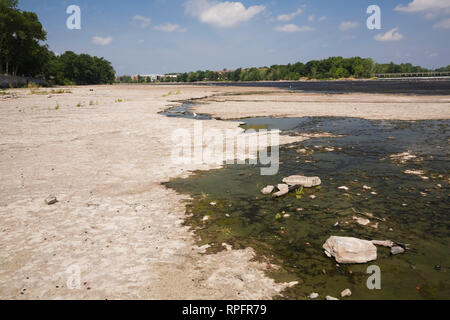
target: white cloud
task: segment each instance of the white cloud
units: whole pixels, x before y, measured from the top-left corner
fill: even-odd
[[[105,46],[109,45],[112,42],[113,38],[109,36],[110,37],[103,37],[105,38],[98,36],[94,36],[92,39],[92,43],[96,45]]]
[[[309,23],[310,22],[314,22],[315,20],[315,15],[313,14],[314,15],[309,15],[308,18]]]
[[[297,32],[306,32],[313,31],[314,29],[314,28],[307,26],[298,26],[294,24],[286,24],[288,25],[278,26],[275,29],[275,30],[281,32],[286,32],[290,33]]]
[[[151,20],[152,19],[148,18],[138,15],[137,15],[132,18],[132,23],[139,26],[141,28],[147,28],[150,24]]]
[[[434,28],[443,29],[450,29],[450,18],[449,18],[442,20],[433,25]]]
[[[144,43],[144,40],[141,39],[140,41],[139,39],[137,43],[140,45]]]
[[[326,16],[322,16],[317,20],[320,22],[322,22],[326,20],[328,18]]]
[[[287,14],[279,15],[277,18],[278,21],[289,21],[293,19],[297,16],[301,14],[303,12],[302,8],[298,8],[296,11],[289,14]]]
[[[210,24],[217,27],[232,27],[236,26],[242,22],[248,21],[265,10],[265,6],[259,5],[251,6],[247,8],[240,2],[234,2],[226,1],[224,2],[204,0],[190,0],[185,3],[186,13],[198,18],[203,23]]]
[[[396,11],[411,12],[421,12],[437,10],[444,10],[446,13],[450,13],[450,1],[448,0],[414,0],[407,5],[408,6],[398,5],[395,9]]]
[[[357,28],[359,25],[359,23],[357,22],[348,21],[344,21],[339,25],[339,29],[342,31],[346,31]]]
[[[159,25],[154,27],[153,29],[158,31],[169,32],[187,32],[187,28],[183,28],[177,24],[166,23],[168,24]]]
[[[390,30],[383,34],[379,34],[374,37],[375,40],[378,41],[383,42],[398,41],[403,39],[404,37],[399,31],[398,33],[398,28],[393,28],[395,29]]]

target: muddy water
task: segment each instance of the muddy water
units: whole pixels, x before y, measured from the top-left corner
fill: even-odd
[[[321,299],[328,295],[337,297],[343,289],[350,288],[353,293],[351,299],[450,299],[449,196],[450,165],[449,160],[450,143],[449,121],[422,121],[410,122],[388,121],[373,121],[351,118],[314,118],[280,119],[259,118],[242,120],[248,124],[244,128],[281,128],[285,134],[328,132],[341,137],[314,139],[282,147],[280,151],[280,172],[277,176],[264,177],[257,166],[243,165],[231,165],[219,170],[200,172],[189,178],[170,181],[168,186],[193,197],[186,208],[193,215],[185,221],[198,235],[200,244],[210,244],[210,251],[223,250],[222,243],[232,244],[234,248],[254,247],[258,254],[258,259],[267,264],[267,273],[279,281],[299,281],[298,285],[284,292],[284,299],[303,299],[313,292],[319,293]],[[360,265],[339,265],[323,253],[322,245],[331,235],[383,240],[389,239],[408,244],[410,249],[404,254],[391,256],[388,248],[378,247],[377,261]],[[322,177],[322,184],[319,188],[305,189],[303,194],[292,193],[276,200],[260,194],[260,189],[269,184],[276,185],[285,177],[294,174]],[[381,269],[381,290],[368,290],[366,283],[369,276],[366,272],[369,265],[378,265]],[[407,151],[416,157],[405,160],[389,156]],[[370,219],[370,224],[364,227],[355,222],[354,217]],[[423,170],[422,175],[406,174],[405,170]],[[279,271],[271,267],[272,263],[280,266]],[[348,191],[338,189],[342,186],[348,187]],[[210,219],[202,221],[206,215]]]

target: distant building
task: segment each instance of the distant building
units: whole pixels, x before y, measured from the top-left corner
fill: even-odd
[[[140,75],[135,75],[131,76],[131,78],[133,81],[137,81],[141,78],[144,82],[148,82],[149,79],[151,82],[155,82],[164,80],[168,78],[176,79],[179,76],[175,74],[173,75],[172,75],[152,74],[138,74]]]

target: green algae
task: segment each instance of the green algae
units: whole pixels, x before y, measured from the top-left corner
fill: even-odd
[[[286,290],[280,298],[304,299],[312,292],[318,292],[322,298],[327,295],[338,296],[343,289],[350,288],[353,293],[351,299],[450,299],[449,254],[449,185],[450,167],[448,159],[449,151],[449,121],[422,121],[410,122],[388,121],[372,121],[350,118],[322,118],[272,119],[245,119],[249,124],[282,129],[287,134],[326,132],[344,136],[337,138],[321,138],[281,147],[280,155],[281,167],[277,176],[260,176],[260,167],[248,165],[229,165],[221,169],[198,173],[187,179],[177,179],[166,184],[179,192],[191,195],[193,199],[187,205],[187,211],[192,214],[185,223],[193,228],[201,245],[208,244],[210,253],[223,250],[222,243],[230,244],[236,249],[254,247],[259,261],[280,266],[280,270],[268,269],[267,274],[278,281],[299,281],[298,285]],[[378,259],[368,264],[356,265],[339,265],[323,253],[322,245],[330,235],[358,237],[362,239],[391,240],[409,244],[410,250],[401,255],[391,256],[388,248],[378,247]],[[261,195],[260,190],[267,185],[276,185],[285,177],[294,174],[322,177],[321,188],[305,188],[300,198],[295,192],[278,199]],[[369,265],[378,265],[381,269],[382,290],[369,290],[365,284],[369,276],[366,272]],[[406,151],[418,157],[404,163],[395,161],[389,156]],[[425,170],[427,181],[417,175],[405,174],[404,170]],[[370,225],[364,226],[355,223],[354,216],[371,219]],[[298,149],[306,149],[312,152],[298,153]],[[339,186],[347,186],[349,191],[341,190]],[[333,152],[324,151],[328,147],[334,148]]]

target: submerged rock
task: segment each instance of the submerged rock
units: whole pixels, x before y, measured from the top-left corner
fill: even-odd
[[[354,220],[359,224],[365,226],[369,225],[370,224],[370,220],[368,219],[358,217],[354,216],[353,215],[353,220]]]
[[[268,195],[272,193],[275,188],[274,186],[270,185],[266,187],[261,190],[261,193],[265,195]]]
[[[391,249],[391,254],[394,255],[401,254],[405,252],[405,249],[399,246],[393,246]]]
[[[331,236],[325,243],[323,246],[326,255],[334,257],[338,263],[365,263],[371,261],[376,260],[377,256],[377,249],[375,245],[370,241],[349,237],[343,237]]]
[[[288,185],[293,186],[298,185],[307,188],[315,187],[321,185],[321,179],[318,177],[309,177],[298,175],[295,175],[284,178],[282,181]]]
[[[326,300],[331,300],[329,301],[334,300],[340,300],[336,298],[331,296],[326,296]]]

